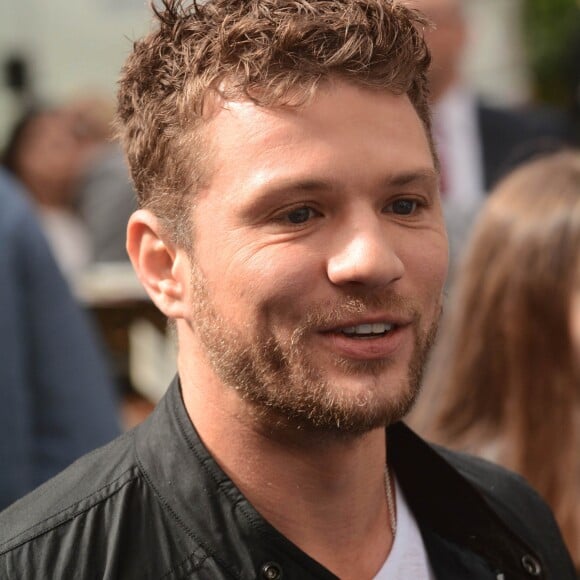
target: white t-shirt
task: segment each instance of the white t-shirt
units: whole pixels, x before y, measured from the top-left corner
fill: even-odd
[[[393,545],[390,553],[382,568],[375,577],[375,580],[436,580],[430,565],[425,546],[418,526],[405,499],[402,491],[395,479],[395,496],[397,520],[397,529]]]

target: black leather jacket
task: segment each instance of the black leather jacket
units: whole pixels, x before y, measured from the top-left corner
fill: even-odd
[[[332,579],[333,575],[277,532],[255,510],[207,452],[187,416],[176,380],[151,417],[136,429],[84,458],[0,515],[0,576],[1,580],[34,579],[115,579],[130,580],[194,578],[208,580],[227,579]],[[432,567],[438,579],[543,579],[574,580],[574,571],[550,511],[520,478],[486,462],[431,447],[402,424],[393,425],[388,432],[389,458],[421,529]]]

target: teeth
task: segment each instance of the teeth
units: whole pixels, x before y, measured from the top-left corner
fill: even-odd
[[[363,324],[342,329],[342,332],[347,335],[379,335],[389,331],[393,329],[394,325],[385,323],[376,323],[372,324]]]
[[[392,325],[385,324],[383,323],[376,323],[372,325],[372,332],[375,333],[383,333],[387,331],[392,329]]]

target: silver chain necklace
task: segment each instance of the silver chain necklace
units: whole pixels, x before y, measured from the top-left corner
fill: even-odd
[[[396,532],[397,526],[394,497],[391,481],[388,468],[385,471],[385,489],[388,509],[389,513],[390,525],[393,538],[394,539]]]

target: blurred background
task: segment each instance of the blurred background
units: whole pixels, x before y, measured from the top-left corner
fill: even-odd
[[[53,104],[89,93],[113,99],[118,72],[133,42],[148,29],[150,14],[148,3],[143,0],[77,0],[71,3],[64,0],[4,0],[0,25],[0,64],[2,71],[2,82],[0,88],[0,143],[4,142],[12,122],[25,104],[34,98]],[[494,103],[515,105],[539,100],[571,107],[571,83],[577,82],[578,66],[578,0],[463,0],[470,30],[463,68],[468,81],[484,97]]]

